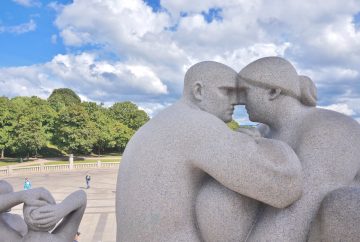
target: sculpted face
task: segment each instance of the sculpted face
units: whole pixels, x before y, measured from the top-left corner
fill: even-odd
[[[232,119],[232,115],[234,111],[234,106],[238,104],[238,96],[239,92],[236,91],[237,87],[237,74],[235,70],[223,64],[211,61],[204,61],[206,62],[201,62],[194,65],[189,69],[185,75],[184,90],[183,97],[202,110],[214,115],[225,122],[230,122]]]
[[[241,100],[241,104],[245,105],[245,109],[246,109],[249,116],[249,120],[253,122],[267,123],[267,121],[271,116],[271,110],[272,110],[270,98],[271,89],[266,88],[253,85],[247,83],[241,80],[239,87],[244,90],[244,94]]]
[[[232,120],[232,116],[234,111],[234,107],[238,102],[237,94],[235,86],[229,87],[231,86],[220,86],[210,87],[204,86],[204,95],[203,100],[201,104],[202,109],[216,116],[225,122],[229,122]]]

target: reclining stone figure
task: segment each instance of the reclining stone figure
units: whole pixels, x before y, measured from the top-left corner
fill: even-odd
[[[0,236],[11,242],[37,242],[41,241],[52,242],[72,242],[74,238],[79,226],[86,207],[86,193],[80,190],[72,193],[61,202],[57,204],[51,194],[45,188],[36,188],[24,191],[14,192],[12,186],[5,181],[0,180]],[[23,209],[24,220],[19,215],[7,214],[10,208],[24,202]]]
[[[27,226],[22,217],[16,214],[10,214],[11,208],[19,204],[23,203],[29,206],[42,206],[48,204],[55,204],[55,200],[48,191],[42,188],[36,188],[31,190],[15,192],[13,191],[13,187],[9,183],[4,180],[0,180],[0,234],[1,238],[6,238],[6,241],[16,242],[21,240],[23,236],[27,234],[28,230]]]

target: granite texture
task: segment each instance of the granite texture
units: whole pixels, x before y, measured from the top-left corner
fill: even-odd
[[[246,134],[230,130],[225,123],[231,120],[234,108],[242,99],[242,92],[237,91],[237,73],[232,69],[222,64],[208,61],[199,63],[190,68],[185,75],[183,98],[154,117],[136,132],[126,147],[118,173],[116,198],[117,242],[142,241],[185,241],[189,242],[202,241],[211,237],[210,232],[220,239],[230,233],[237,233],[232,237],[236,240],[237,236],[246,236],[258,213],[257,200],[275,207],[284,208],[296,201],[302,195],[302,175],[300,162],[293,150],[284,142],[259,137],[255,138]],[[228,196],[231,200],[227,202],[227,214],[242,212],[241,217],[231,217],[237,224],[230,224],[231,228],[222,225],[216,226],[216,222],[228,224],[221,216],[222,211],[211,210],[221,200]],[[207,205],[206,201],[216,201]],[[232,199],[235,193],[237,198]]]
[[[86,193],[82,191],[78,191],[71,194],[63,201],[57,205],[51,194],[45,188],[36,188],[24,191],[14,192],[12,187],[8,182],[1,180],[0,183],[0,237],[6,239],[0,241],[19,242],[37,242],[41,241],[52,242],[72,242],[77,231],[86,206]],[[17,215],[9,213],[11,208],[24,202],[23,209],[24,219]]]
[[[337,241],[356,242],[360,241],[360,190],[359,186],[351,186],[340,188],[328,194],[323,200],[317,216],[312,226],[309,238],[309,242],[326,241]]]
[[[304,241],[308,240],[311,224],[316,216],[320,217],[322,232],[326,239],[317,241],[350,241],[346,239],[333,240],[331,234],[336,232],[338,236],[351,233],[354,227],[341,225],[335,230],[335,224],[341,224],[337,219],[347,217],[345,210],[350,209],[354,216],[359,214],[360,198],[358,190],[346,189],[337,192],[333,190],[353,185],[360,167],[360,124],[351,118],[336,112],[315,107],[316,103],[316,87],[309,77],[298,75],[291,63],[280,57],[266,57],[250,63],[239,72],[239,87],[245,89],[245,96],[243,102],[249,115],[250,120],[268,125],[267,137],[283,141],[290,145],[300,159],[303,170],[303,194],[300,199],[288,207],[283,209],[266,206],[260,215],[247,241]],[[358,238],[359,228],[358,230],[352,238]],[[339,217],[335,216],[333,210],[340,213]],[[320,206],[323,200],[323,208],[319,211]],[[346,203],[350,206],[345,208]],[[354,217],[349,217],[350,221]]]

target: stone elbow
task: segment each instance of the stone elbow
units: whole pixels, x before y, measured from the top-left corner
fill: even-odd
[[[280,208],[284,208],[289,206],[295,202],[302,196],[303,190],[303,186],[302,177],[300,174],[296,173],[289,176],[288,176],[283,179],[283,183],[281,185],[282,188],[279,191],[277,202],[275,203],[274,207]]]

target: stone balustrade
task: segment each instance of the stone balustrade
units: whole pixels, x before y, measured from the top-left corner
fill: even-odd
[[[43,173],[50,172],[60,172],[76,170],[87,169],[97,169],[101,168],[103,169],[118,168],[120,162],[106,162],[96,161],[98,162],[88,163],[76,163],[72,166],[69,164],[63,164],[47,165],[43,163],[38,165],[21,166],[11,167],[13,166],[8,166],[0,167],[0,177],[21,174],[40,173],[45,172]]]

